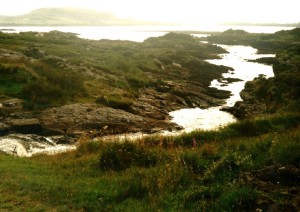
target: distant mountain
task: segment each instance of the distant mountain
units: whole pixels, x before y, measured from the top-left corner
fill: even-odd
[[[288,27],[300,27],[300,22],[296,23],[258,23],[242,22],[228,22],[226,23],[221,24],[224,25],[243,26],[271,26]]]
[[[152,22],[143,22],[135,20],[126,19],[122,19],[117,17],[112,14],[104,12],[99,12],[91,10],[74,8],[44,8],[35,10],[28,14],[17,16],[0,16],[0,26],[91,26],[126,25],[140,25],[155,24]]]

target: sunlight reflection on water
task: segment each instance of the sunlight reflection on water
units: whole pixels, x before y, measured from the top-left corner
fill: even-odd
[[[226,104],[224,106],[233,106],[236,102],[241,100],[240,94],[239,94],[244,87],[246,82],[251,80],[263,73],[267,78],[274,76],[273,70],[272,66],[246,61],[265,57],[274,57],[275,55],[267,54],[269,55],[257,54],[257,50],[249,46],[240,46],[218,45],[227,50],[228,53],[220,55],[221,59],[206,60],[209,62],[216,65],[222,65],[234,68],[234,70],[227,73],[223,74],[223,78],[237,78],[243,81],[234,82],[229,84],[220,82],[216,79],[212,81],[210,86],[222,90],[227,90],[231,91],[231,97],[226,100]],[[183,127],[186,132],[198,129],[203,130],[212,130],[236,121],[236,120],[230,113],[220,111],[221,107],[214,107],[206,109],[194,108],[185,109],[174,111],[170,113],[173,122]]]

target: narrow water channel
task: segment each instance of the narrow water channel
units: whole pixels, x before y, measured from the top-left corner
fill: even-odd
[[[233,71],[223,74],[224,79],[220,80],[216,79],[212,81],[210,86],[222,90],[227,90],[231,92],[231,97],[226,100],[226,104],[222,106],[209,108],[210,109],[191,108],[183,109],[171,112],[172,122],[173,122],[183,127],[185,132],[189,132],[197,129],[204,130],[208,130],[217,129],[222,126],[235,122],[236,120],[231,114],[219,110],[225,106],[233,106],[236,102],[241,100],[240,93],[244,87],[246,82],[252,80],[262,74],[268,78],[274,76],[273,70],[272,66],[248,61],[264,57],[273,57],[276,55],[270,54],[257,54],[257,50],[249,46],[225,45],[218,45],[226,50],[229,53],[221,54],[221,59],[208,60],[206,61],[216,65],[222,65],[232,67]],[[236,78],[241,80],[239,81],[230,83],[225,78]]]

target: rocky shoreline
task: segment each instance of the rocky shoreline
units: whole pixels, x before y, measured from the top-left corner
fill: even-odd
[[[243,101],[237,101],[233,107],[226,107],[222,108],[222,111],[228,112],[235,116],[238,119],[245,119],[254,116],[258,116],[263,114],[267,114],[271,113],[271,112],[268,107],[264,102],[257,100],[253,94],[249,91],[247,89],[243,89],[240,93],[240,95]]]
[[[77,103],[54,108],[50,108],[36,113],[25,111],[21,109],[11,108],[8,110],[2,107],[1,111],[2,115],[0,123],[0,133],[3,135],[14,133],[49,135],[59,135],[66,134],[72,136],[77,136],[84,133],[88,133],[99,136],[111,134],[115,134],[141,131],[144,132],[151,132],[156,129],[158,130],[168,128],[171,126],[176,127],[173,124],[162,121],[152,120],[120,110],[107,107],[102,107],[95,104],[85,104]]]
[[[95,103],[76,103],[57,107],[53,107],[38,111],[29,111],[22,108],[22,100],[18,99],[9,99],[3,98],[0,102],[0,135],[7,135],[13,133],[45,135],[67,135],[74,138],[79,137],[83,134],[88,134],[92,137],[98,137],[117,134],[142,132],[143,133],[153,133],[161,131],[179,131],[181,127],[171,122],[169,112],[180,109],[190,107],[194,107],[207,108],[224,104],[224,99],[230,96],[228,92],[215,89],[209,89],[201,87],[201,85],[196,83],[177,83],[169,82],[162,88],[154,89],[150,88],[146,88],[140,91],[140,95],[130,108],[126,111],[103,106]]]

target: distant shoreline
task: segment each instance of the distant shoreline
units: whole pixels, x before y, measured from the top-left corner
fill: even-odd
[[[5,28],[0,28],[0,31],[17,31],[15,29]]]
[[[29,24],[12,23],[8,23],[0,22],[0,27],[151,27],[155,26],[160,27],[171,27],[169,26],[175,27],[179,27],[186,26],[188,25],[176,24],[126,24],[104,24],[100,25],[86,24],[67,24],[69,23],[61,24],[33,24],[27,23]],[[239,23],[234,23],[230,24],[211,24],[213,25],[217,25],[223,27],[230,26],[239,27],[237,26],[248,27],[291,27],[300,28],[300,23],[284,24],[275,24],[277,23],[271,24],[267,23],[263,24],[255,24],[249,23],[245,24]],[[195,27],[199,25],[190,25]]]
[[[117,25],[103,26],[84,26],[80,25],[72,26],[73,25],[65,26],[62,25],[58,26],[50,26],[46,25],[42,26],[12,26],[14,25],[6,26],[0,26],[0,31],[5,33],[34,32],[42,32],[59,31],[69,33],[75,33],[80,38],[96,40],[102,39],[119,40],[129,40],[134,41],[141,42],[150,37],[156,37],[161,36],[168,32],[174,32],[178,33],[191,34],[196,36],[201,35],[207,35],[218,34],[227,30],[231,29],[235,30],[239,29],[251,33],[260,33],[269,34],[284,30],[290,30],[295,27],[264,26],[253,26],[231,25],[211,25],[207,26],[195,25],[187,26],[189,25],[129,25],[125,26],[123,25],[115,26]]]

